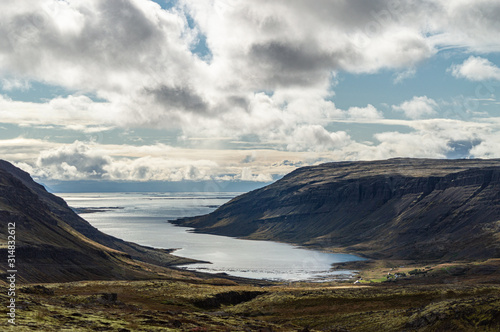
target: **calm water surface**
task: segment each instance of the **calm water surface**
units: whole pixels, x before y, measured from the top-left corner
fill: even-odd
[[[144,245],[159,248],[179,248],[175,255],[211,262],[211,264],[198,264],[186,265],[187,269],[213,273],[223,272],[236,276],[261,279],[297,281],[299,280],[324,281],[344,275],[350,271],[330,271],[331,264],[362,259],[353,255],[325,253],[298,248],[287,244],[264,241],[245,240],[214,235],[192,233],[190,228],[174,226],[167,220],[204,214],[208,214],[240,193],[74,193],[57,194],[64,198],[70,206],[80,211],[94,211],[90,213],[82,213],[80,215],[101,231],[122,239]]]

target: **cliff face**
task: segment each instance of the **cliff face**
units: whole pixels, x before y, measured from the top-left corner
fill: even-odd
[[[5,259],[0,262],[0,270],[7,270],[7,232],[9,223],[15,223],[16,239],[16,267],[23,282],[58,282],[88,279],[131,279],[151,277],[151,273],[146,271],[137,260],[162,266],[166,266],[185,261],[162,251],[156,250],[120,240],[99,231],[73,212],[62,199],[49,193],[40,185],[34,182],[28,174],[4,161],[0,161],[0,205],[1,235],[0,251]]]
[[[281,241],[330,250],[346,250],[376,258],[429,260],[470,259],[500,257],[500,160],[445,160],[393,159],[385,161],[332,163],[298,169],[271,185],[237,197],[209,215],[175,221],[175,223],[193,227],[198,231],[231,236]]]

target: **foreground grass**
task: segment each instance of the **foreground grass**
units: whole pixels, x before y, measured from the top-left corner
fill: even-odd
[[[322,284],[302,283],[290,285],[271,284],[266,287],[239,283],[223,279],[208,279],[186,278],[185,280],[121,281],[95,281],[23,286],[17,296],[17,324],[14,329],[8,325],[5,317],[0,325],[0,330],[26,331],[266,331],[500,331],[500,285],[495,283],[479,284],[467,282],[443,283],[443,280],[430,284],[396,282],[361,285],[330,283]],[[7,293],[5,287],[1,291],[2,303],[7,303]],[[2,305],[1,316],[6,317],[6,308]]]

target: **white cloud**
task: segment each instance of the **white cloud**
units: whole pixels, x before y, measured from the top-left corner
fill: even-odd
[[[416,73],[416,69],[414,68],[410,68],[407,70],[402,72],[396,73],[393,82],[394,84],[398,84],[403,82],[404,80],[415,77]]]
[[[38,156],[41,151],[46,149],[55,148],[58,144],[44,140],[24,138],[20,138],[0,140],[0,154],[1,158],[6,160],[18,162],[33,162]]]
[[[419,97],[415,96],[412,100],[406,101],[399,105],[393,105],[392,108],[397,111],[402,111],[408,118],[413,119],[417,119],[430,116],[437,114],[436,110],[438,106],[437,102],[432,99],[425,96],[421,96]]]
[[[495,131],[497,132],[492,133],[484,140],[470,150],[470,154],[475,158],[500,158],[500,152],[498,148],[500,141],[500,131]]]
[[[272,182],[273,180],[272,176],[269,174],[260,174],[254,175],[252,172],[251,168],[245,167],[246,168],[242,168],[240,180],[243,181],[267,182]]]
[[[1,80],[2,88],[2,89],[6,91],[19,90],[24,91],[29,90],[31,86],[29,82],[30,81],[25,80],[15,79],[7,79],[5,78]]]
[[[434,8],[428,8],[425,20],[421,21],[426,30],[431,33],[428,38],[433,44],[442,47],[462,47],[472,52],[476,52],[483,53],[500,51],[500,45],[496,39],[500,31],[500,27],[498,24],[498,18],[500,14],[500,2],[493,0],[463,0],[457,1],[436,0],[429,2],[435,4]]]
[[[362,108],[358,107],[353,107],[349,108],[347,112],[349,117],[355,119],[379,119],[383,117],[382,113],[376,109],[373,105],[369,104],[368,103],[367,107]]]
[[[23,126],[48,125],[61,126],[72,130],[87,131],[96,131],[91,128],[99,127],[104,129],[103,124],[107,124],[108,129],[117,123],[112,117],[117,114],[113,110],[113,106],[105,102],[95,102],[83,95],[70,95],[66,97],[57,97],[49,101],[41,103],[14,101],[9,98],[0,95],[0,116],[1,122],[17,124]]]
[[[393,156],[391,157],[403,156],[421,158],[427,157],[438,158],[445,158],[448,151],[450,150],[448,146],[448,140],[442,137],[437,136],[430,133],[421,132],[406,134],[395,132],[388,132],[377,134],[374,136],[381,142],[377,147],[378,153],[382,156]]]
[[[155,3],[146,0],[36,1],[32,0],[3,8],[4,23],[0,28],[0,34],[6,40],[5,47],[0,48],[0,70],[13,77],[40,81],[84,92],[93,92],[108,101],[105,105],[109,112],[101,112],[101,121],[123,126],[182,127],[187,134],[193,127],[200,126],[202,131],[208,132],[203,123],[210,122],[213,133],[225,127],[225,123],[245,112],[267,124],[274,124],[282,120],[285,127],[313,122],[318,125],[340,113],[327,99],[333,72],[337,71],[372,72],[385,68],[405,68],[431,56],[435,51],[422,34],[417,23],[401,28],[400,22],[420,17],[420,11],[410,2],[402,1],[397,8],[381,0],[361,4],[356,1],[344,4],[318,0],[314,5],[304,1],[217,1],[210,2],[182,1],[180,6],[164,11]],[[212,57],[208,64],[190,51],[198,39],[198,31],[205,35]],[[268,120],[261,116],[267,106],[256,97],[261,90],[273,91],[276,102]],[[361,48],[352,37],[357,34],[368,36],[371,42]],[[250,131],[242,121],[234,121],[232,125],[236,131]],[[195,21],[194,29],[189,27],[184,11],[188,11]],[[281,120],[280,112],[293,113]],[[368,29],[374,22],[378,25],[373,31]],[[389,9],[389,18],[383,13]]]
[[[53,143],[41,140],[19,138],[12,140],[0,140],[0,154],[3,158],[13,161],[18,166],[27,171],[39,180],[88,180],[92,179],[140,181],[189,181],[212,180],[239,180],[265,182],[271,181],[274,175],[283,175],[293,170],[296,164],[300,164],[305,156],[303,152],[291,152],[271,150],[255,150],[251,151],[196,149],[182,149],[161,144],[137,146],[102,144],[95,142],[84,142],[76,141],[70,144]],[[306,154],[307,158],[318,159],[327,157],[326,154],[317,153],[313,155]],[[250,152],[253,157],[243,165],[239,162]],[[282,164],[281,160],[292,160],[293,162]]]
[[[56,179],[101,179],[106,172],[104,168],[111,163],[111,159],[107,156],[101,155],[95,152],[86,144],[78,141],[71,145],[66,145],[56,149],[46,150],[41,152],[36,162],[36,166],[45,173],[49,173],[51,178]],[[41,176],[39,173],[37,176]]]
[[[450,68],[453,76],[460,78],[465,78],[472,81],[499,80],[500,80],[500,68],[498,67],[488,60],[481,57],[471,56],[460,65],[454,65]]]
[[[314,151],[318,152],[323,151],[327,151],[343,147],[350,142],[350,138],[345,131],[333,132],[328,132],[323,126],[318,125],[299,126],[288,138],[288,142],[287,149],[291,151]]]

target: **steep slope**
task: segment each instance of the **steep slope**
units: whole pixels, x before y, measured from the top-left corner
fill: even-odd
[[[162,251],[156,250],[120,240],[102,233],[93,227],[73,212],[62,199],[49,193],[40,185],[34,182],[28,174],[4,161],[0,161],[0,220],[2,221],[0,250],[5,258],[0,263],[0,268],[6,271],[7,255],[7,232],[9,223],[15,223],[16,239],[16,265],[21,279],[30,282],[69,281],[87,279],[133,279],[153,276],[145,268],[155,268],[137,262],[132,259],[163,266],[187,261]]]
[[[398,259],[470,259],[500,257],[500,160],[449,160],[393,159],[384,161],[331,163],[298,169],[275,183],[235,198],[209,215],[178,220],[173,223],[194,227],[197,231],[231,236],[281,241],[330,250],[345,250],[377,258]]]

